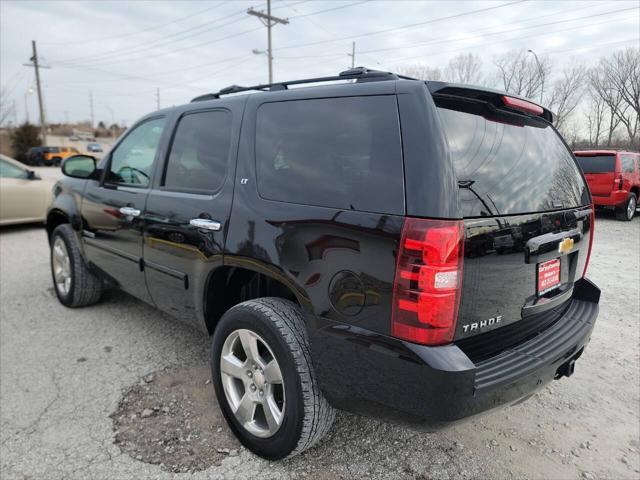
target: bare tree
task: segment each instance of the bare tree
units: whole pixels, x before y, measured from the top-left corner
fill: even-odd
[[[444,76],[447,81],[455,83],[468,84],[480,84],[482,81],[482,61],[479,55],[472,53],[461,53],[450,59],[450,60],[444,72]]]
[[[494,57],[494,63],[498,70],[497,75],[497,82],[500,88],[508,92],[534,99],[540,95],[541,90],[551,71],[551,61],[546,57],[540,57],[540,65],[539,67],[534,57],[523,50],[518,51],[513,51]]]
[[[624,50],[613,53],[609,58],[605,57],[600,60],[598,67],[599,73],[598,77],[601,90],[605,91],[604,95],[613,91],[620,101],[620,106],[613,112],[627,131],[631,145],[637,147],[640,124],[640,48],[629,48]]]
[[[564,68],[559,78],[553,82],[550,92],[545,101],[549,108],[556,113],[555,121],[556,128],[564,134],[563,127],[580,102],[585,87],[584,83],[586,78],[587,70],[583,65],[574,64]]]
[[[607,106],[603,99],[589,85],[588,90],[588,109],[585,114],[587,122],[588,142],[590,147],[597,147],[600,143],[600,138],[603,133],[607,115]]]
[[[437,67],[432,67],[428,65],[424,64],[412,64],[399,67],[396,71],[399,74],[415,78],[422,80],[427,80],[438,81],[444,79],[441,70]]]
[[[590,71],[589,78],[590,85],[594,93],[600,97],[607,107],[608,113],[608,126],[606,146],[611,146],[613,138],[617,128],[621,125],[625,127],[629,136],[629,144],[634,145],[638,128],[638,116],[632,105],[625,101],[623,90],[611,80],[620,74],[613,71],[617,66],[606,58],[602,58],[597,66]]]

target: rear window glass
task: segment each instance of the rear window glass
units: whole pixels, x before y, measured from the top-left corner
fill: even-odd
[[[541,122],[522,126],[490,120],[476,114],[439,107],[438,111],[443,122],[459,187],[463,215],[467,217],[504,215],[555,210],[589,204],[588,190],[571,153],[551,126]]]
[[[256,130],[256,152],[258,191],[263,198],[286,202],[402,215],[404,207],[403,175],[399,124],[395,96],[372,96],[325,99],[314,99],[263,104],[258,110]]]
[[[599,156],[577,156],[576,158],[584,173],[598,173],[615,172],[615,155],[601,155]]]

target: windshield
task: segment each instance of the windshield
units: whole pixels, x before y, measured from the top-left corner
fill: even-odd
[[[479,114],[439,107],[438,111],[443,124],[460,190],[461,205],[464,217],[505,215],[556,210],[589,204],[588,190],[579,169],[570,152],[554,129],[547,122],[538,121],[515,124],[487,119]]]
[[[609,173],[615,171],[615,155],[582,156],[575,156],[584,173]]]

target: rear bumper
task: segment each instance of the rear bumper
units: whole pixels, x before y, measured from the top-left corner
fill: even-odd
[[[599,289],[589,281],[583,280],[576,284],[573,296],[566,311],[558,321],[533,338],[475,365],[456,344],[429,348],[385,337],[351,326],[331,324],[317,330],[312,335],[313,357],[318,379],[329,402],[338,408],[410,424],[429,430],[433,430],[500,406],[515,404],[527,398],[555,378],[571,374],[575,360],[581,355],[590,338],[598,313]]]
[[[629,196],[629,191],[625,190],[613,190],[609,195],[605,196],[601,196],[591,195],[595,206],[621,206],[625,204]]]

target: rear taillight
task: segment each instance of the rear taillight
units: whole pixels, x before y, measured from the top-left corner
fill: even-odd
[[[462,278],[464,229],[462,221],[437,220],[406,218],[404,222],[398,254],[394,285],[392,320],[392,335],[411,342],[429,345],[437,345],[451,342],[454,335],[459,308]]]
[[[588,251],[584,269],[583,274],[583,278],[586,277],[587,269],[589,264],[592,248],[594,238],[595,220],[595,209],[593,203],[591,207],[590,226],[590,233]]]
[[[614,185],[618,184],[617,185],[617,190],[622,190],[623,188],[623,177],[620,173],[615,179],[614,181]]]

